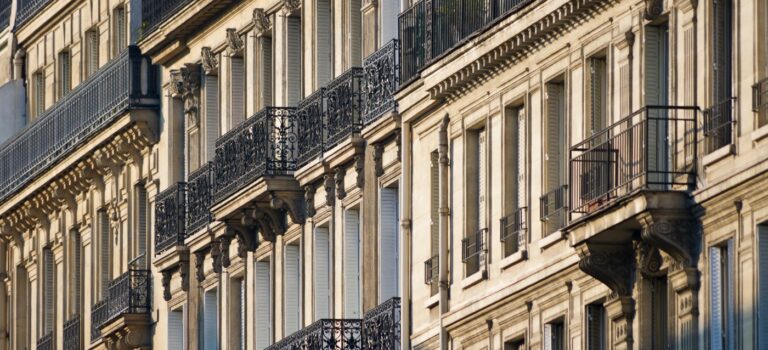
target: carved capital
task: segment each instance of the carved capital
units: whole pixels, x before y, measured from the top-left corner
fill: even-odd
[[[334,206],[335,198],[334,194],[335,190],[334,185],[335,184],[333,175],[327,172],[324,176],[324,183],[326,194],[326,205],[330,206]]]
[[[217,73],[219,64],[217,55],[214,53],[210,47],[203,47],[201,51],[201,63],[205,74],[211,75]]]
[[[698,243],[699,237],[698,226],[695,220],[689,214],[673,213],[665,213],[653,212],[640,215],[639,220],[642,225],[642,239],[658,247],[674,258],[678,262],[687,267],[693,267],[696,262],[696,257],[698,254]]]
[[[664,7],[663,0],[644,0],[645,4],[644,18],[649,21],[657,18],[663,14]]]
[[[206,252],[204,251],[197,251],[194,253],[195,257],[195,261],[196,277],[198,282],[201,282],[205,280],[204,264]]]
[[[200,81],[200,66],[195,64],[186,64],[185,67],[180,69],[182,81],[182,99],[184,103],[184,112],[189,124],[190,125],[195,126],[199,124],[199,112],[200,108],[199,103]]]
[[[172,270],[164,270],[166,271],[162,271],[162,281],[161,279],[163,290],[163,297],[165,301],[169,301],[171,298],[170,284],[172,277]]]
[[[384,145],[378,143],[374,145],[373,154],[373,158],[375,171],[375,175],[378,177],[383,175],[384,172],[383,167],[383,161]]]
[[[314,186],[310,185],[306,185],[304,188],[305,192],[304,195],[305,205],[308,217],[313,217],[316,213],[314,204],[315,190]]]
[[[346,170],[341,167],[335,168],[335,182],[336,194],[337,198],[341,200],[345,198],[347,194],[345,189],[344,180],[346,174]]]
[[[181,71],[177,69],[170,71],[169,91],[172,97],[179,98],[182,96],[183,90],[183,80]]]
[[[357,153],[354,158],[354,166],[356,173],[356,186],[361,189],[364,187],[365,177],[364,166],[365,162],[365,158],[363,153]]]
[[[245,44],[241,37],[237,32],[237,30],[233,28],[226,29],[226,37],[227,49],[230,56],[233,56],[242,54]]]
[[[232,236],[226,235],[219,238],[220,250],[220,263],[222,267],[227,268],[231,265],[230,253],[230,245],[232,240]]]
[[[605,284],[619,297],[627,297],[631,296],[633,279],[632,278],[635,267],[633,251],[631,246],[627,244],[623,245],[584,243],[576,247],[580,258],[579,265],[581,270]]]
[[[254,26],[255,31],[257,36],[260,36],[270,30],[272,25],[271,20],[268,14],[261,8],[256,8],[253,12],[253,19],[252,19]]]
[[[289,14],[294,12],[298,10],[301,6],[301,0],[282,0],[283,10],[284,14]]]

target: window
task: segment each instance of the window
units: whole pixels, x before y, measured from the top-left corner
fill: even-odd
[[[257,79],[256,77],[257,86],[255,90],[257,103],[256,109],[260,110],[274,105],[273,98],[273,74],[274,70],[273,63],[273,42],[270,31],[257,38],[258,51],[257,58]]]
[[[167,348],[170,350],[179,350],[186,349],[185,341],[186,337],[184,323],[186,308],[183,306],[172,310],[170,310],[168,318],[168,331]]]
[[[480,270],[483,263],[484,242],[487,218],[487,195],[488,191],[487,184],[488,169],[487,160],[487,136],[485,128],[470,130],[467,133],[467,182],[468,199],[467,228],[465,237],[462,242],[462,257],[465,264],[466,277],[472,275]]]
[[[42,335],[50,334],[54,331],[55,323],[55,308],[56,310],[55,300],[57,292],[56,279],[56,274],[55,270],[56,266],[52,249],[49,247],[43,248],[43,278],[43,321],[42,325],[43,329]]]
[[[668,321],[670,318],[668,313],[667,296],[668,292],[666,275],[661,277],[653,278],[646,282],[650,284],[651,312],[652,342],[653,346],[652,349],[659,349],[657,350],[667,349],[668,338],[667,337]]]
[[[220,111],[219,106],[219,76],[214,74],[205,74],[203,80],[204,99],[203,104],[205,119],[205,134],[205,145],[203,148],[205,153],[204,158],[205,162],[209,162],[215,160],[215,142],[219,135],[219,115]]]
[[[203,339],[203,350],[218,350],[218,293],[216,288],[204,292],[203,297],[203,322],[201,335]]]
[[[118,7],[113,10],[113,46],[113,56],[117,56],[123,49],[127,48],[127,28],[126,13],[124,7]]]
[[[85,62],[84,61],[85,78],[87,78],[94,74],[99,68],[99,50],[100,42],[98,29],[93,29],[87,31],[85,35],[85,54],[83,58]]]
[[[315,38],[315,82],[314,91],[328,84],[333,77],[333,44],[334,26],[333,21],[331,0],[316,0],[315,4],[316,8],[315,14],[316,28],[314,32]]]
[[[37,72],[32,75],[32,97],[31,101],[32,101],[31,109],[32,111],[30,120],[34,120],[42,116],[45,110],[45,81],[44,77],[43,72]]]
[[[360,211],[356,208],[345,210],[344,231],[344,260],[344,271],[343,275],[344,281],[344,318],[351,319],[357,319],[362,317],[361,312],[360,291],[361,287],[360,272]]]
[[[711,106],[706,112],[704,130],[707,143],[707,151],[711,152],[731,143],[733,118],[732,113],[732,77],[732,62],[733,48],[732,39],[733,35],[732,16],[732,2],[728,0],[712,0],[712,26],[713,30],[712,37],[712,75]]]
[[[525,342],[524,338],[517,338],[519,339],[510,340],[505,342],[504,345],[504,350],[525,350]]]
[[[241,56],[230,56],[229,79],[229,107],[230,111],[229,128],[230,130],[241,124],[245,119],[245,59]]]
[[[135,186],[136,204],[136,247],[134,259],[136,259],[137,266],[143,268],[147,267],[147,243],[149,239],[148,215],[149,206],[147,192],[143,183],[142,183]]]
[[[313,264],[314,268],[314,312],[315,320],[330,318],[332,306],[332,284],[331,280],[332,276],[332,259],[331,240],[329,227],[326,225],[316,227],[314,231],[314,252],[313,256],[314,260]]]
[[[284,61],[283,65],[285,74],[285,85],[284,95],[285,97],[284,106],[296,106],[299,101],[302,97],[301,88],[302,67],[301,62],[302,51],[301,28],[301,18],[297,17],[286,17],[286,40]]]
[[[440,239],[439,222],[439,159],[439,155],[437,151],[433,151],[430,156],[431,160],[430,173],[430,207],[431,205],[430,216],[431,220],[430,227],[430,258],[425,266],[426,272],[430,275],[425,278],[426,282],[430,284],[430,295],[436,295],[439,291],[439,284],[435,282],[438,276],[439,244]]]
[[[558,321],[553,321],[544,325],[543,345],[543,350],[566,350],[566,337],[564,324],[564,320],[556,320]]]
[[[565,95],[564,83],[559,81],[547,82],[545,89],[545,115],[544,146],[544,194],[541,198],[541,218],[544,223],[544,235],[550,235],[564,226],[566,217],[565,213],[566,195],[565,187],[566,181],[566,148]]]
[[[301,301],[300,297],[301,289],[301,281],[300,268],[301,264],[300,257],[300,245],[289,244],[285,246],[284,257],[284,284],[284,324],[283,326],[285,335],[289,335],[297,331],[301,328]]]
[[[379,222],[379,299],[379,304],[393,297],[399,296],[399,216],[398,190],[397,187],[386,187],[380,189]]]
[[[31,316],[30,289],[28,272],[22,265],[16,266],[15,279],[13,285],[16,291],[12,295],[15,299],[15,309],[16,309],[14,322],[9,323],[15,328],[16,343],[18,349],[28,349],[30,344]]]
[[[63,98],[71,89],[71,57],[69,51],[61,51],[58,56],[58,85],[59,99]]]
[[[109,218],[107,211],[103,209],[98,211],[97,215],[99,235],[99,242],[98,246],[100,250],[98,255],[100,263],[100,296],[101,300],[105,300],[108,295],[108,287],[111,280],[112,266],[112,259],[111,238]]]
[[[272,344],[272,308],[273,303],[272,299],[271,278],[271,268],[269,260],[255,261],[255,294],[254,298],[255,306],[254,310],[255,316],[255,340],[257,349],[262,349]]]
[[[607,125],[607,67],[605,57],[597,57],[587,58],[587,89],[585,90],[587,107],[586,110],[586,123],[585,127],[586,133],[585,137],[591,137],[604,129]],[[594,140],[598,143],[604,141],[598,140]]]
[[[710,341],[712,349],[723,350],[731,350],[735,349],[735,327],[733,275],[734,268],[733,244],[732,240],[729,240],[720,246],[710,247],[710,310]]]
[[[524,249],[527,239],[524,223],[526,202],[525,181],[524,171],[526,162],[525,113],[524,106],[507,107],[505,111],[504,136],[504,179],[505,183],[504,204],[506,215],[501,221],[500,238],[503,244],[503,253],[505,257]]]
[[[82,270],[82,245],[80,233],[76,229],[72,229],[69,234],[69,242],[70,242],[68,258],[69,258],[69,272],[68,276],[69,294],[69,316],[73,316],[81,314],[82,286],[82,280],[81,276]]]
[[[351,0],[346,2],[343,2],[347,8],[345,9],[348,15],[345,32],[347,36],[348,40],[343,40],[347,45],[348,58],[347,69],[354,67],[358,67],[362,66],[362,16],[361,9],[362,7],[361,0]]]
[[[586,306],[586,350],[602,350],[607,349],[606,340],[606,323],[605,308],[600,304],[591,304]]]
[[[758,226],[758,258],[758,278],[757,299],[758,307],[757,313],[758,327],[757,331],[758,339],[758,349],[763,349],[768,348],[768,221]]]
[[[244,281],[244,277],[239,277],[231,279],[230,296],[230,317],[231,323],[229,328],[230,330],[230,344],[235,344],[234,349],[245,349],[246,339],[245,340],[246,332],[246,303],[247,299],[246,294],[246,284]]]

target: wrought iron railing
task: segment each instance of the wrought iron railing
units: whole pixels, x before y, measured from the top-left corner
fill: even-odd
[[[39,350],[54,350],[55,346],[53,337],[53,333],[52,331],[47,333],[40,338],[38,339],[36,349]]]
[[[143,0],[141,4],[142,19],[143,21],[141,27],[143,36],[157,29],[158,26],[167,19],[176,14],[184,6],[194,1],[192,0]]]
[[[96,339],[101,336],[99,330],[103,327],[121,316],[131,314],[149,314],[151,310],[151,296],[150,291],[151,277],[151,271],[145,269],[131,268],[117,278],[109,282],[106,299],[94,305],[92,311],[92,339]]]
[[[717,103],[704,111],[704,126],[703,131],[705,142],[706,152],[710,153],[732,143],[733,139],[734,125],[736,121],[734,117],[735,109],[735,98],[730,98]]]
[[[512,211],[512,213],[500,219],[500,239],[504,247],[504,257],[509,256],[520,251],[526,250],[527,240],[527,207],[523,207]]]
[[[400,350],[401,324],[401,299],[398,297],[394,297],[379,305],[365,314],[363,320],[363,350]]]
[[[70,153],[129,109],[142,108],[156,109],[159,105],[156,89],[154,68],[149,64],[149,59],[142,57],[137,47],[131,46],[68,94],[22,131],[0,147],[0,201],[7,199],[11,194],[20,189],[37,176]]]
[[[97,302],[92,306],[91,313],[91,342],[95,341],[101,338],[100,327],[105,324],[109,314],[109,310],[108,299],[104,299]]]
[[[286,337],[280,341],[266,348],[266,350],[287,350],[302,349],[325,350],[355,350],[362,349],[363,338],[362,333],[362,320],[358,319],[322,319],[305,328]]]
[[[758,128],[768,124],[768,78],[767,78],[760,81],[753,86],[753,111],[758,113]]]
[[[439,273],[439,255],[434,255],[428,259],[424,262],[425,284],[433,285],[435,290],[437,288]]]
[[[205,164],[194,172],[190,174],[186,185],[187,189],[186,234],[191,235],[199,230],[212,221],[212,215],[210,211],[210,207],[212,203],[213,190],[212,163],[210,162]]]
[[[214,201],[218,202],[266,174],[274,175],[283,174],[296,170],[296,150],[299,136],[295,108],[277,107],[267,107],[248,119],[243,123],[220,137],[216,142],[216,154],[214,163]]]
[[[363,124],[368,125],[376,120],[387,112],[397,110],[397,102],[393,96],[399,85],[400,64],[399,51],[399,41],[394,39],[366,58],[364,63],[365,79],[365,109],[363,117]]]
[[[323,142],[326,137],[326,132],[324,124],[326,106],[325,89],[321,88],[298,103],[297,110],[299,137],[297,148],[298,152],[298,165],[302,166],[321,155],[323,148]]]
[[[17,7],[15,25],[15,29],[20,27],[36,15],[42,9],[49,4],[53,2],[53,0],[17,0]]]
[[[84,347],[81,341],[81,319],[79,313],[72,316],[69,320],[64,323],[63,328],[63,346],[64,350],[80,350]]]
[[[179,182],[157,195],[155,206],[155,253],[158,254],[177,245],[183,245],[186,234],[185,228],[186,228],[185,220],[187,216],[187,183]]]
[[[463,43],[475,34],[481,32],[501,19],[515,13],[534,1],[532,0],[436,0],[426,1],[422,0],[415,3],[409,8],[402,12],[399,17],[399,32],[402,43],[402,63],[401,77],[405,83],[412,78],[423,68],[431,62]]]
[[[692,184],[696,161],[697,135],[696,129],[698,108],[694,107],[660,106],[647,106],[603,130],[571,148],[570,155],[571,180],[570,213],[589,214],[601,209],[638,190],[645,189],[661,191],[672,190],[688,190]],[[597,138],[602,142],[591,142]]]
[[[9,25],[11,10],[11,0],[0,0],[0,31],[2,31]]]
[[[468,276],[479,270],[482,262],[482,255],[484,252],[486,244],[486,239],[487,229],[483,228],[475,232],[469,233],[466,237],[462,239],[462,260],[466,266],[467,274]]]
[[[564,227],[567,221],[567,205],[568,185],[561,185],[540,197],[540,219],[544,224],[544,236],[551,234]]]
[[[362,116],[365,96],[363,88],[364,72],[362,68],[356,67],[348,70],[329,83],[325,91],[327,102],[326,120],[327,136],[323,143],[325,151],[335,146],[354,133],[359,132],[362,125]]]

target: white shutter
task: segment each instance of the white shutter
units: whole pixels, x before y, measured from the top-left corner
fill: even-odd
[[[148,240],[147,219],[148,212],[147,211],[148,204],[147,203],[147,192],[143,185],[138,185],[136,188],[137,214],[137,257],[143,256],[142,267],[144,266],[144,261],[148,261],[146,256],[147,240]]]
[[[259,41],[260,43],[260,85],[259,83],[261,98],[261,106],[262,108],[273,105],[273,61],[272,38],[268,37],[261,37]]]
[[[723,293],[722,288],[722,270],[721,248],[717,247],[711,247],[710,250],[710,336],[711,350],[723,350],[723,302],[722,297]]]
[[[106,211],[102,210],[98,212],[99,222],[100,238],[99,247],[100,245],[101,278],[101,299],[103,300],[107,297],[108,289],[108,285],[111,279],[111,241],[108,215]]]
[[[477,211],[477,229],[478,231],[486,227],[487,209],[487,173],[488,175],[486,158],[487,154],[486,141],[487,134],[484,128],[478,131],[477,138],[477,179],[477,201],[476,205]]]
[[[553,333],[552,328],[554,327],[550,324],[546,324],[544,325],[543,346],[543,350],[555,350],[553,344]]]
[[[332,78],[332,65],[333,61],[332,56],[332,34],[333,36],[332,24],[331,5],[330,0],[316,0],[317,11],[315,12],[317,29],[315,30],[316,40],[315,46],[316,50],[316,62],[315,66],[316,72],[316,83],[318,88],[326,85]]]
[[[330,318],[331,313],[330,311],[331,303],[330,299],[331,295],[330,291],[331,285],[330,278],[331,274],[330,253],[330,240],[328,227],[316,227],[314,234],[314,306],[315,320]]]
[[[284,335],[289,335],[299,330],[300,326],[300,276],[299,272],[300,266],[300,250],[298,245],[286,245],[284,257],[285,274],[284,279],[285,283],[284,294]]]
[[[204,350],[218,350],[218,301],[217,290],[214,289],[204,292],[203,311],[204,315],[203,322],[203,346]]]
[[[398,190],[395,188],[382,188],[380,193],[379,220],[380,218],[379,230],[379,260],[380,278],[379,301],[380,303],[399,295],[399,276],[398,272],[399,264],[398,238],[399,234],[398,223]]]
[[[360,301],[360,218],[358,210],[345,210],[344,249],[344,318],[355,319],[361,318]]]
[[[725,305],[726,312],[723,313],[726,327],[725,337],[727,350],[735,350],[736,327],[735,298],[735,282],[734,278],[735,272],[735,256],[733,240],[729,239],[727,242],[726,251],[727,257],[726,264],[724,294],[726,296]]]
[[[239,279],[238,282],[239,286],[238,290],[239,294],[239,308],[238,312],[239,322],[239,349],[245,349],[246,345],[246,284],[243,279]]]
[[[168,343],[167,345],[169,350],[184,350],[184,314],[182,309],[178,309],[176,310],[170,310],[168,318]]]
[[[362,65],[362,23],[361,0],[349,0],[349,12],[350,10],[349,19],[349,39],[350,51],[349,49],[350,57],[350,62],[352,67],[358,67]]]
[[[301,91],[301,75],[302,77],[301,54],[302,50],[301,43],[301,19],[294,17],[286,17],[287,30],[286,55],[286,75],[285,79],[286,83],[286,97],[285,106],[296,106],[302,96]]]
[[[272,343],[272,312],[271,307],[272,303],[271,290],[270,261],[257,261],[255,264],[256,281],[255,292],[255,309],[256,323],[255,327],[256,343],[256,349],[263,349]]]
[[[205,150],[206,154],[205,161],[213,161],[215,156],[215,142],[219,135],[219,77],[214,75],[205,75],[204,83],[205,95],[205,125],[206,129],[205,134]]]
[[[230,97],[230,130],[241,124],[245,119],[245,101],[244,97],[245,89],[244,85],[245,79],[245,74],[244,59],[241,57],[230,57],[230,75],[229,79],[230,83],[230,87],[229,91]]]
[[[559,83],[548,83],[546,86],[547,90],[546,105],[547,120],[546,139],[546,153],[545,157],[546,165],[546,186],[545,193],[558,188],[561,184],[561,179],[563,170],[562,161],[563,154],[561,154],[564,142],[564,126],[563,105],[562,101],[563,97],[563,85]]]
[[[758,309],[757,313],[758,327],[757,336],[758,334],[758,349],[768,349],[768,225],[759,225],[758,228],[758,284],[757,293]]]

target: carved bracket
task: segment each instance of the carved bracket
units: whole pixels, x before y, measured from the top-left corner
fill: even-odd
[[[201,282],[205,280],[204,263],[206,252],[202,250],[201,251],[197,251],[193,254],[195,254],[195,261],[196,277],[198,282]]]
[[[383,159],[382,161],[384,150],[384,146],[380,143],[374,144],[373,157],[375,171],[375,175],[378,177],[382,176],[384,172],[383,167]]]
[[[647,278],[658,277],[663,274],[660,271],[663,264],[663,260],[658,248],[647,242],[643,241],[634,241],[635,250],[637,253],[637,262],[638,268],[643,276]]]
[[[226,30],[226,37],[227,49],[230,56],[234,56],[242,54],[245,45],[242,39],[235,28],[230,28]]]
[[[364,187],[365,177],[364,166],[365,162],[365,158],[363,153],[355,154],[354,161],[354,168],[356,172],[356,186],[361,189]]]
[[[218,274],[222,272],[221,249],[220,243],[216,241],[212,243],[211,251],[212,263],[212,268],[214,272]]]
[[[253,19],[252,19],[254,26],[257,37],[262,35],[272,28],[272,24],[269,15],[261,8],[256,8],[253,12]]]
[[[699,237],[698,226],[695,220],[689,214],[651,212],[653,213],[646,213],[638,218],[643,227],[641,232],[642,239],[658,247],[670,255],[679,263],[686,267],[694,267],[699,248],[698,245]]]
[[[340,166],[335,169],[335,181],[336,195],[339,200],[341,200],[345,198],[347,194],[345,189],[344,180],[346,174],[346,170]]]
[[[334,185],[335,184],[333,175],[330,173],[326,173],[324,176],[324,183],[326,194],[326,205],[333,206],[335,202],[335,198],[334,194],[335,190]]]
[[[664,5],[663,0],[644,0],[645,4],[644,18],[650,21],[655,19],[662,15],[664,9]]]
[[[218,69],[219,64],[217,56],[210,47],[203,47],[201,51],[201,61],[203,69],[205,72],[205,74],[211,75],[216,73]]]
[[[576,247],[580,259],[579,266],[581,270],[605,284],[616,294],[620,297],[630,297],[632,292],[633,274],[635,267],[633,250],[630,245],[622,245],[596,244],[584,243]]]
[[[314,216],[316,214],[316,210],[314,204],[315,188],[311,185],[306,185],[304,188],[305,192],[304,197],[307,216],[310,217]]]
[[[173,271],[169,269],[169,270],[162,271],[162,281],[161,279],[163,290],[163,297],[165,301],[169,301],[171,299],[170,284],[172,277]]]

